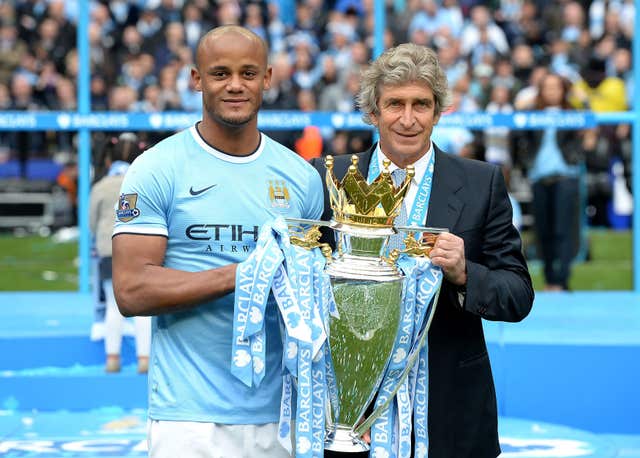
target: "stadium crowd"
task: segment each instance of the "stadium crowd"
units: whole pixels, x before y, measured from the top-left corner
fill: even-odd
[[[374,26],[373,0],[298,1],[176,0],[90,1],[91,110],[96,111],[200,111],[201,95],[192,88],[190,72],[198,39],[214,25],[239,24],[248,27],[269,42],[273,71],[272,86],[264,96],[264,109],[351,112],[356,110],[354,99],[359,87],[359,73],[372,57]],[[409,41],[435,48],[445,69],[455,98],[451,111],[509,112],[536,108],[537,83],[549,72],[563,76],[571,85],[571,107],[596,111],[625,111],[630,108],[633,91],[630,51],[635,17],[634,0],[494,0],[490,2],[471,0],[386,0],[385,47]],[[75,110],[78,57],[76,47],[77,0],[0,0],[0,110]],[[583,136],[590,224],[609,226],[608,209],[613,193],[612,163],[624,174],[626,190],[630,191],[630,130],[628,125],[602,125]],[[526,165],[520,160],[526,144],[518,132],[494,127],[485,131],[438,129],[433,140],[446,151],[501,164],[513,186],[526,186]],[[308,159],[326,153],[343,154],[360,151],[371,144],[371,131],[334,131],[311,126],[300,132],[267,132]],[[16,159],[23,164],[32,158],[55,156],[62,152],[75,157],[74,132],[0,132],[0,162]],[[145,144],[153,144],[169,132],[140,132]],[[112,134],[94,132],[94,145],[104,144]]]

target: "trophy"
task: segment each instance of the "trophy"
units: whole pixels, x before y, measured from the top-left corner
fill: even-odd
[[[428,256],[432,245],[418,242],[414,236],[416,232],[439,233],[444,229],[420,227],[394,227],[393,222],[398,214],[415,172],[412,166],[407,167],[407,175],[404,182],[395,187],[389,171],[390,162],[385,159],[381,173],[370,185],[357,169],[358,157],[352,155],[352,163],[343,179],[338,181],[333,172],[333,157],[326,156],[326,180],[333,216],[330,222],[294,219],[287,219],[287,223],[304,223],[313,225],[318,237],[317,226],[327,226],[333,229],[336,236],[336,250],[328,260],[325,271],[329,276],[338,314],[330,319],[328,337],[337,390],[338,409],[327,409],[327,430],[324,446],[326,450],[345,452],[360,452],[369,450],[369,446],[360,438],[384,407],[377,408],[366,418],[367,409],[375,397],[391,357],[402,314],[404,276],[395,263],[402,252],[412,256]],[[404,250],[387,253],[390,236],[407,233]],[[291,237],[291,243],[309,248],[314,246],[309,237]],[[408,373],[416,359],[408,360],[404,375]],[[338,410],[338,418],[332,418],[331,412]]]

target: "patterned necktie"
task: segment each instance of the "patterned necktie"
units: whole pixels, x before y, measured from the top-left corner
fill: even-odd
[[[389,252],[394,249],[402,250],[404,247],[404,239],[407,234],[400,232],[390,237],[388,250]],[[400,186],[404,183],[406,176],[406,169],[396,169],[391,174],[394,185],[396,188]],[[394,221],[394,226],[405,226],[407,223],[408,215],[404,201],[401,207],[400,212]]]

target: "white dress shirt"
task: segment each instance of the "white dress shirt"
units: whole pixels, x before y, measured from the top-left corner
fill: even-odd
[[[413,164],[415,170],[415,174],[412,180],[408,191],[404,199],[405,208],[409,217],[413,206],[414,201],[418,192],[419,186],[425,174],[431,155],[434,155],[432,142],[427,152]],[[383,160],[388,158],[380,148],[379,142],[376,148],[379,171],[383,171]],[[390,173],[399,168],[397,165],[392,162],[391,162],[389,169]],[[421,224],[425,224],[424,220]]]

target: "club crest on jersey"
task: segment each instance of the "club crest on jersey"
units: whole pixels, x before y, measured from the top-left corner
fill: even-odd
[[[138,195],[134,193],[132,194],[121,194],[118,201],[118,207],[116,210],[116,215],[118,220],[122,222],[128,222],[140,215],[140,210],[136,206]]]
[[[289,192],[287,188],[285,180],[269,180],[269,197],[271,202],[271,206],[275,208],[289,208]]]

